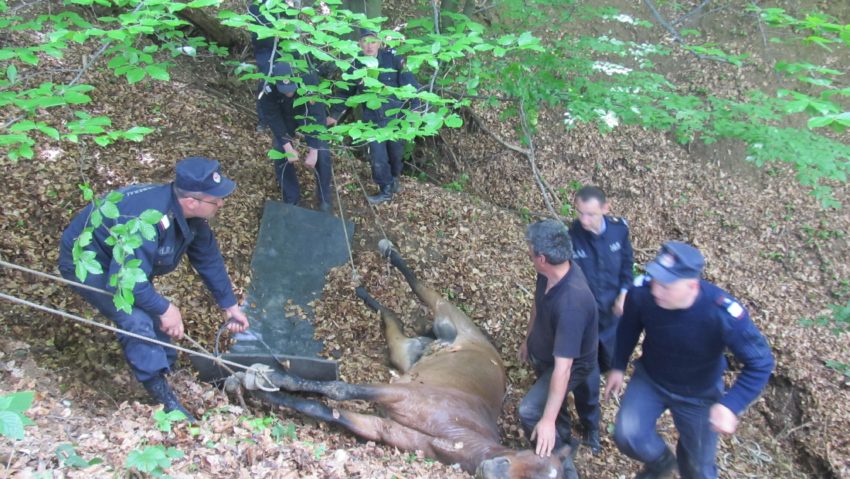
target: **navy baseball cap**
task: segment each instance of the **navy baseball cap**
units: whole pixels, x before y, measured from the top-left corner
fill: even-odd
[[[655,259],[647,265],[646,270],[653,280],[663,284],[668,284],[681,279],[695,279],[701,276],[705,263],[703,255],[695,247],[679,241],[668,241],[663,244]]]
[[[218,161],[203,157],[187,157],[176,164],[176,172],[175,186],[185,191],[200,193],[221,198],[228,196],[234,191],[236,185],[233,181],[220,173],[220,165]]]
[[[282,76],[290,77],[289,79],[281,79],[277,80],[275,85],[278,91],[283,94],[293,94],[299,86],[292,80],[293,72],[291,65],[285,62],[278,62],[273,65],[272,75],[278,77],[284,77]]]
[[[378,35],[376,31],[365,28],[360,28],[359,33],[359,38],[362,39],[368,37],[378,37]]]

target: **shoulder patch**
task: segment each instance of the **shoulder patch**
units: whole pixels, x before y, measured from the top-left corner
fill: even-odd
[[[166,230],[170,227],[171,223],[171,222],[168,215],[163,215],[161,219],[158,223],[162,231]]]
[[[745,311],[743,307],[736,301],[727,297],[718,298],[718,304],[725,309],[727,313],[731,316],[736,319],[741,319],[744,315]]]

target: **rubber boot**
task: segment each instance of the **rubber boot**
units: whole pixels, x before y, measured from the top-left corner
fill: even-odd
[[[392,185],[391,190],[392,193],[395,194],[399,193],[401,190],[400,177],[395,176],[397,177],[393,177]]]
[[[167,381],[163,376],[158,376],[142,383],[149,394],[155,401],[164,405],[164,410],[166,413],[177,410],[183,413],[186,417],[188,422],[195,423],[196,419],[186,410],[177,398]]]
[[[367,198],[370,204],[377,204],[392,200],[393,195],[392,188],[392,184],[388,184],[380,187],[380,190],[378,194],[369,196]]]
[[[670,475],[676,468],[677,463],[675,456],[669,448],[667,448],[662,456],[658,459],[650,463],[646,463],[643,468],[633,479],[661,479]]]

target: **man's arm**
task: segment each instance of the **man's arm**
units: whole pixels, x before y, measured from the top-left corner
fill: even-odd
[[[237,304],[236,298],[233,292],[233,287],[228,275],[220,249],[208,224],[204,221],[197,231],[193,240],[188,246],[187,255],[192,265],[196,270],[215,299],[220,308],[227,309]]]
[[[532,305],[529,321],[526,331],[525,337],[523,341],[521,342],[519,351],[518,352],[518,359],[522,362],[528,362],[528,347],[527,345],[528,339],[533,328],[534,323],[536,319],[536,301]]]
[[[622,316],[623,312],[626,293],[634,280],[633,276],[634,256],[633,249],[629,237],[629,232],[627,224],[622,220],[625,231],[620,252],[621,256],[620,269],[619,276],[620,290],[619,294],[615,300],[613,305],[612,312],[615,316]]]
[[[530,439],[534,441],[536,437],[536,447],[535,452],[540,456],[549,456],[555,446],[557,433],[556,426],[556,421],[567,392],[573,358],[555,357],[555,363],[550,382],[546,405],[542,416],[532,432]]]
[[[733,354],[743,365],[742,370],[733,384],[720,401],[712,407],[710,418],[715,429],[721,432],[730,434],[735,431],[737,424],[737,417],[755,400],[765,387],[774,368],[774,360],[772,352],[765,338],[751,320],[747,311],[735,301],[728,301],[723,312],[724,330],[724,341]]]

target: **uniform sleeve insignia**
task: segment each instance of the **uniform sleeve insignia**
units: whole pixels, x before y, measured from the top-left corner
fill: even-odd
[[[167,230],[170,227],[171,223],[169,219],[168,215],[163,215],[159,223],[160,226],[163,231]]]
[[[737,302],[729,298],[722,298],[722,305],[726,310],[729,315],[737,319],[741,319],[743,316],[745,311],[743,307]]]

